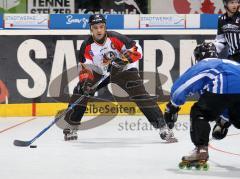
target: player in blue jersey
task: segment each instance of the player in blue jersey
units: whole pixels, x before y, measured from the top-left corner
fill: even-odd
[[[183,157],[183,161],[207,161],[209,157],[208,150],[209,136],[211,128],[209,122],[217,119],[227,108],[230,121],[233,123],[240,118],[240,68],[240,64],[236,62],[224,59],[219,59],[217,53],[215,45],[212,43],[204,43],[197,46],[194,51],[195,58],[198,63],[190,68],[177,80],[175,82],[172,87],[170,96],[171,98],[167,106],[164,115],[166,121],[171,129],[172,129],[177,119],[177,114],[180,108],[179,106],[183,105],[186,101],[187,97],[192,94],[199,93],[200,95],[199,99],[191,108],[190,117],[191,125],[190,130],[191,140],[196,147],[191,155]]]

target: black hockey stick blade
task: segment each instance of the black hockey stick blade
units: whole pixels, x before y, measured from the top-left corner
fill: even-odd
[[[24,147],[30,146],[32,142],[30,141],[24,141],[18,140],[14,140],[14,142],[13,142],[15,146]]]

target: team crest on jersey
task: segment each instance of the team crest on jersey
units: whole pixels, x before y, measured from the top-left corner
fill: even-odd
[[[116,49],[115,45],[111,42],[111,47],[114,51]]]
[[[89,53],[92,58],[94,55],[92,50],[90,50]]]

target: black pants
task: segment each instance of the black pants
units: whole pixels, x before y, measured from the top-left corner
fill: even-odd
[[[237,54],[230,55],[229,54],[228,59],[235,61],[239,63],[240,63],[240,53],[235,53]]]
[[[110,77],[99,85],[96,91],[103,87],[105,87],[109,82],[117,84],[119,86],[127,92],[129,96],[129,100],[135,102],[140,109],[147,118],[152,125],[156,128],[162,127],[166,124],[164,118],[163,120],[163,115],[157,103],[157,98],[149,95],[146,91],[142,80],[139,75],[138,70],[135,68],[120,72],[119,70],[113,67],[111,73]],[[66,115],[65,120],[72,125],[76,124],[80,124],[81,119],[84,114],[89,98],[85,97],[83,101],[78,105],[74,109],[72,113],[72,111]],[[77,87],[75,88],[74,93],[70,100],[70,104],[80,97],[84,92],[80,90],[82,86],[81,82],[79,82]],[[101,75],[95,73],[94,76],[95,76],[94,81],[91,83],[94,84],[101,78]]]
[[[206,93],[201,96],[200,97],[198,101],[192,106],[190,114],[190,133],[192,142],[197,146],[202,145],[208,146],[209,138],[210,130],[211,130],[209,122],[214,120],[221,114],[222,114],[225,109],[229,109],[229,117],[231,122],[232,120],[232,123],[239,123],[238,120],[240,120],[240,94],[220,94]]]

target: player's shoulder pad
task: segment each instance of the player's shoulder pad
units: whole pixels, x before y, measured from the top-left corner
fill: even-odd
[[[83,41],[82,46],[82,47],[86,47],[86,46],[91,44],[95,42],[94,41],[92,37],[93,36],[89,36],[88,38]]]
[[[110,37],[112,37],[116,38],[126,45],[127,48],[131,48],[133,45],[134,44],[135,44],[133,40],[129,38],[125,35],[119,33],[115,31],[108,31],[107,33],[108,37],[112,38]]]
[[[87,46],[92,44],[93,43],[94,43],[92,36],[90,36],[86,39],[85,39],[81,45],[79,53],[78,57],[79,55],[79,61],[83,63],[85,60],[84,54],[85,54]]]
[[[120,37],[125,36],[115,31],[107,31],[108,38],[109,37]]]

